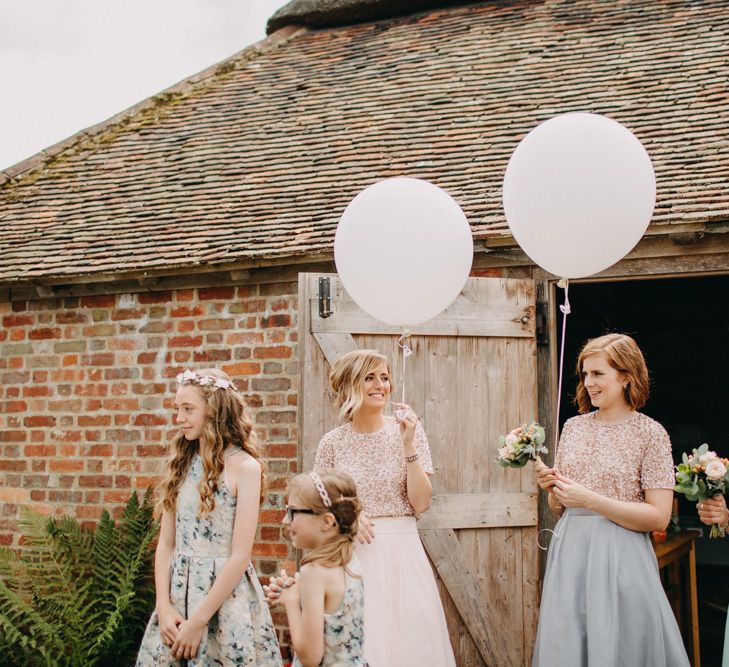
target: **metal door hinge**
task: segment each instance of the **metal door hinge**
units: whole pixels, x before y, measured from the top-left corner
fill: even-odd
[[[322,318],[327,318],[333,314],[333,311],[331,307],[330,282],[330,278],[326,277],[321,277],[318,279],[319,299],[319,316]]]

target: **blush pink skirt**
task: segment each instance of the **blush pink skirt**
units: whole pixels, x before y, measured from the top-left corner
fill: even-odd
[[[375,537],[371,544],[357,545],[356,552],[363,578],[365,599],[364,622],[364,639],[365,655],[370,667],[455,667],[455,659],[451,646],[444,612],[433,572],[419,537],[415,517],[373,517]]]

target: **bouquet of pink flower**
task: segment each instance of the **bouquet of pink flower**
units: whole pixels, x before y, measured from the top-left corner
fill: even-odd
[[[505,467],[521,468],[531,461],[536,461],[539,455],[549,453],[543,445],[546,439],[545,429],[536,422],[527,425],[523,425],[520,429],[499,438],[499,457],[497,461],[498,465]]]
[[[675,492],[682,494],[690,501],[697,502],[702,502],[716,495],[725,494],[729,488],[729,459],[721,458],[714,452],[709,450],[708,444],[703,444],[697,449],[693,449],[691,456],[683,452],[682,461],[677,467]],[[710,538],[723,537],[725,533],[718,524],[712,524],[710,532]]]

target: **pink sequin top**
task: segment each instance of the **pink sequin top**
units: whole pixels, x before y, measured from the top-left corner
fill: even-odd
[[[627,420],[614,424],[603,424],[595,418],[596,411],[569,419],[564,425],[555,460],[555,465],[563,475],[580,483],[598,494],[618,500],[632,502],[644,502],[644,489],[673,489],[675,483],[671,444],[668,434],[661,424],[641,413],[635,413]]]
[[[407,498],[406,474],[407,470],[399,426],[392,417],[388,417],[386,427],[374,433],[360,434],[354,431],[350,422],[334,429],[323,436],[318,446],[315,461],[315,470],[319,471],[334,468],[350,475],[355,481],[364,513],[369,517],[394,517],[411,516],[415,514]],[[432,460],[427,438],[419,422],[416,427],[414,439],[420,462],[426,473],[433,474]]]

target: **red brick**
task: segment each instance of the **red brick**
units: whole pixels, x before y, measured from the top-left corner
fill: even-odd
[[[112,311],[112,321],[127,320],[137,320],[142,318],[146,315],[145,309],[133,309],[128,308],[124,309],[116,309]]]
[[[263,509],[259,511],[259,523],[264,524],[280,524],[283,519],[284,514],[285,514],[284,510]]]
[[[136,448],[136,454],[141,457],[161,457],[166,455],[166,448],[162,445],[138,445]]]
[[[162,291],[158,292],[138,293],[138,302],[141,304],[152,304],[169,302],[173,300],[172,292],[168,291]]]
[[[29,427],[51,427],[55,426],[56,422],[56,418],[52,416],[47,416],[35,415],[24,418],[24,426]]]
[[[44,445],[25,445],[23,452],[26,457],[50,457],[56,455],[56,445],[42,444]]]
[[[0,384],[4,385],[23,384],[29,381],[31,376],[29,372],[7,372],[0,374]]]
[[[95,353],[93,354],[83,354],[80,358],[80,364],[83,366],[112,366],[115,364],[114,353]]]
[[[21,329],[14,329],[10,331],[10,340],[16,342],[20,341],[25,340],[26,336],[25,330]]]
[[[4,316],[2,320],[2,324],[4,328],[27,326],[31,326],[35,324],[35,318],[29,315],[12,315],[8,316]]]
[[[95,295],[93,296],[89,296],[81,297],[81,301],[80,303],[82,307],[91,308],[112,308],[116,303],[116,295]]]
[[[175,337],[171,337],[168,342],[168,347],[199,347],[203,342],[203,336],[177,336]]]
[[[253,546],[252,554],[255,556],[276,556],[284,558],[288,555],[288,547],[286,544],[276,543],[258,543]]]
[[[195,317],[203,314],[203,309],[200,305],[196,305],[192,306],[185,305],[183,306],[179,306],[171,310],[170,315],[173,317]]]
[[[0,459],[0,471],[17,471],[15,472],[24,471],[27,469],[27,461],[22,459],[21,460],[13,459]]]
[[[191,320],[179,320],[177,323],[176,329],[178,333],[188,333],[195,330],[195,322]]]
[[[233,299],[235,292],[235,287],[215,287],[213,288],[202,288],[198,289],[198,296],[200,300],[228,300]]]
[[[111,488],[113,485],[113,480],[112,476],[106,475],[80,475],[78,478],[78,486],[84,488]]]
[[[265,454],[267,458],[278,458],[293,459],[297,457],[298,452],[296,444],[269,444],[264,447]]]
[[[0,442],[25,442],[27,439],[27,432],[22,430],[10,430],[0,429]]]
[[[108,395],[108,385],[104,384],[85,384],[83,385],[76,385],[74,391],[75,395],[82,396],[102,397]]]
[[[80,415],[78,418],[78,424],[80,427],[99,426],[107,426],[111,424],[111,415],[95,415],[97,416]]]
[[[141,426],[160,426],[169,424],[169,418],[154,414],[138,414],[134,420],[134,425]]]
[[[71,311],[72,312],[60,312],[56,314],[56,322],[60,324],[87,323],[88,319],[88,314]]]
[[[221,369],[230,376],[247,375],[260,373],[261,368],[259,363],[247,362],[225,365]]]
[[[55,459],[50,461],[50,470],[54,472],[81,472],[84,468],[84,461],[81,459]]]
[[[278,358],[288,358],[292,356],[293,352],[292,348],[285,346],[272,346],[270,347],[259,347],[254,350],[254,357],[259,359]]]
[[[201,330],[207,330],[216,331],[233,329],[235,326],[235,319],[215,318],[211,318],[209,319],[203,319],[198,322],[198,328]]]
[[[287,314],[280,314],[276,315],[272,315],[260,318],[260,325],[262,328],[283,327],[289,327],[291,324],[291,316]]]
[[[86,446],[85,450],[85,454],[89,456],[106,457],[113,455],[113,445],[107,444],[96,444],[94,445]]]
[[[157,352],[143,352],[138,355],[137,360],[137,364],[148,364],[153,363],[156,361],[158,354]]]
[[[23,412],[27,410],[27,403],[24,401],[7,401],[2,404],[2,411],[7,413],[18,412]]]
[[[60,338],[61,336],[61,328],[47,328],[41,328],[30,330],[28,335],[29,339],[34,340],[42,340]]]

